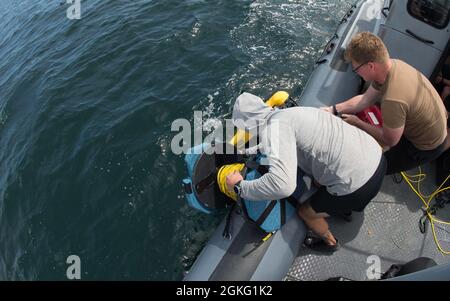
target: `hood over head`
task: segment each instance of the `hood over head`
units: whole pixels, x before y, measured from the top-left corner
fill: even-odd
[[[275,111],[274,109],[264,103],[264,101],[259,97],[249,93],[243,92],[237,99],[234,105],[232,117],[233,123],[238,129],[247,130],[251,130],[266,123],[268,119]]]

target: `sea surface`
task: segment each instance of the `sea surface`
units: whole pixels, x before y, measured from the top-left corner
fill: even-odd
[[[182,155],[171,152],[171,141],[176,133],[171,130],[172,121],[182,118],[192,121],[194,110],[202,111],[204,125],[215,125],[228,115],[236,98],[243,89],[267,99],[277,89],[299,93],[305,85],[323,48],[353,0],[240,0],[164,0],[80,0],[80,19],[69,19],[77,1],[19,0],[0,0],[0,280],[67,280],[67,258],[71,255],[79,256],[82,280],[181,280],[224,215],[209,216],[187,207],[180,182],[187,174]]]

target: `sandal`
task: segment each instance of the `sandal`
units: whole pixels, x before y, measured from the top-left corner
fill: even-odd
[[[342,219],[347,222],[351,222],[353,220],[352,216],[352,212],[351,210],[349,211],[345,211],[341,212],[338,216]]]
[[[318,252],[329,253],[333,253],[339,249],[340,245],[337,239],[336,240],[336,244],[334,245],[330,245],[325,242],[322,238],[315,236],[311,235],[307,235],[304,241],[304,245],[309,248],[313,250]]]

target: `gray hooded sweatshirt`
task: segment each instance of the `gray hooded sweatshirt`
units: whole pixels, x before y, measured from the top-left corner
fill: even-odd
[[[283,198],[290,196],[296,188],[297,166],[307,174],[311,176],[320,184],[326,187],[327,191],[334,195],[345,195],[355,191],[366,183],[375,172],[380,162],[382,154],[382,149],[375,139],[365,132],[346,123],[342,119],[320,109],[309,107],[297,107],[280,110],[273,109],[266,105],[262,99],[249,93],[244,93],[238,97],[233,110],[233,122],[238,129],[252,130],[257,124],[261,130],[259,134],[261,142],[260,151],[267,156],[268,172],[257,180],[241,182],[242,192],[240,197],[250,200],[271,200]]]

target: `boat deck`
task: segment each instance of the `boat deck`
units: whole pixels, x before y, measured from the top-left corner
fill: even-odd
[[[377,196],[373,199],[362,213],[353,212],[353,220],[349,222],[333,217],[328,218],[331,232],[340,240],[341,248],[333,254],[320,254],[302,246],[292,266],[286,275],[285,280],[325,280],[336,277],[342,277],[354,280],[370,280],[366,273],[373,264],[368,258],[372,255],[377,255],[380,259],[382,274],[393,264],[402,264],[419,257],[428,257],[434,259],[437,264],[450,263],[450,255],[444,255],[440,253],[434,241],[430,223],[427,219],[425,235],[420,232],[419,221],[423,214],[423,203],[404,180],[399,184],[395,183],[392,176],[386,176],[381,190]],[[428,175],[420,185],[421,192],[425,195],[430,194],[436,189],[434,166],[428,165],[423,168]],[[443,249],[450,250],[450,226],[435,223],[436,233]],[[445,208],[438,211],[436,217],[444,221],[450,221],[450,203]],[[417,170],[409,171],[410,175],[418,174]]]

